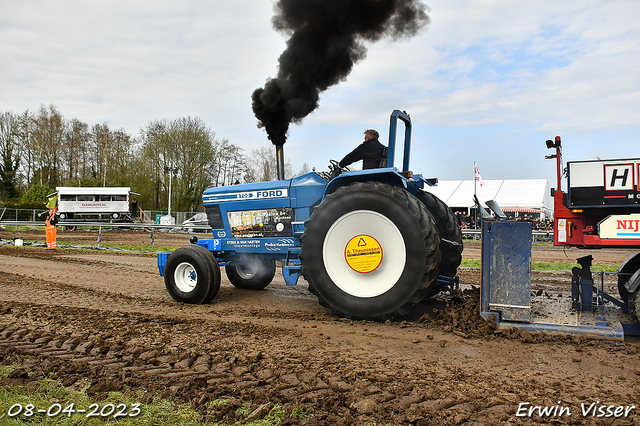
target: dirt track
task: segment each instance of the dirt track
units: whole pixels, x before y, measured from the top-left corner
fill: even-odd
[[[469,288],[465,302],[431,301],[416,307],[412,320],[384,324],[335,318],[308,292],[306,282],[287,288],[280,274],[266,290],[256,292],[234,289],[224,277],[219,295],[208,305],[182,305],[171,300],[157,271],[154,255],[63,249],[52,252],[37,248],[0,246],[0,359],[20,355],[39,373],[60,377],[67,386],[79,386],[85,378],[92,382],[89,392],[98,394],[112,390],[144,387],[180,402],[188,402],[201,412],[203,421],[231,423],[248,420],[235,411],[240,406],[249,407],[253,417],[261,418],[277,403],[290,413],[298,406],[312,416],[305,424],[505,424],[558,423],[591,424],[597,418],[583,415],[580,405],[600,402],[604,405],[640,406],[640,342],[607,342],[509,331],[497,333],[478,316],[477,287],[481,281],[479,270],[461,270],[461,282]],[[544,407],[567,406],[572,416],[516,417],[520,402]],[[149,244],[149,233],[103,233],[102,243]],[[545,290],[569,287],[569,277],[561,274],[533,274],[534,287],[544,281]],[[629,250],[602,250],[592,253],[598,263],[618,263],[628,256]],[[534,247],[533,260],[559,261],[566,256],[563,250]],[[96,245],[97,233],[61,232],[58,239]],[[156,246],[187,244],[188,235],[155,234]],[[612,424],[640,424],[640,410],[634,410]],[[463,255],[468,258],[479,257],[479,245],[468,244]],[[221,398],[230,399],[229,405],[207,409],[206,403]],[[43,240],[43,232],[19,234],[27,241]],[[585,253],[571,250],[565,252],[571,262]],[[19,235],[0,231],[0,238],[11,239]],[[598,419],[609,425],[611,419]]]

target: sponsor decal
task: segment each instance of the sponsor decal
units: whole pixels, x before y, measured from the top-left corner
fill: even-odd
[[[634,183],[635,179],[634,172],[634,163],[630,163],[626,164],[604,164],[604,185],[606,191],[617,191],[624,190],[629,191],[634,189]]]
[[[210,203],[215,202],[241,201],[244,200],[257,200],[283,198],[288,197],[288,188],[282,188],[280,189],[276,189],[252,191],[229,193],[207,195],[203,197],[204,202]]]
[[[282,208],[278,209],[250,210],[228,212],[228,218],[233,238],[252,238],[275,237],[289,237],[293,236],[293,229],[291,223],[293,216],[293,209],[289,208]]]
[[[640,162],[636,159],[624,159],[626,160],[605,161],[569,162],[570,171],[568,196],[569,206],[573,208],[588,207],[640,205]]]
[[[84,207],[98,208],[107,207],[107,204],[101,203],[82,203],[81,206]]]
[[[632,214],[630,215],[613,215],[608,217],[599,224],[599,234],[600,238],[605,239],[617,238],[618,239],[640,239],[640,214]]]
[[[288,248],[294,246],[295,244],[294,239],[280,239],[275,242],[265,242],[264,246],[266,250],[273,251],[278,251],[284,248]]]
[[[261,244],[261,241],[256,239],[232,239],[225,241],[225,245],[238,248],[260,248]]]
[[[382,248],[379,242],[374,238],[368,235],[362,234],[354,237],[348,242],[345,248],[345,259],[348,265],[355,271],[361,273],[369,273],[375,271],[381,264],[383,256]]]

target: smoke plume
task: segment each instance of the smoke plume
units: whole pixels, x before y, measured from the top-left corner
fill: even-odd
[[[413,36],[429,23],[426,5],[419,0],[280,0],[275,4],[276,13],[272,20],[275,29],[289,36],[286,49],[279,58],[278,76],[267,81],[264,88],[256,89],[252,96],[252,107],[260,127],[264,127],[273,144],[283,146],[290,123],[297,123],[317,108],[321,92],[346,79],[355,64],[366,57],[365,42],[373,42],[386,37],[394,39]]]

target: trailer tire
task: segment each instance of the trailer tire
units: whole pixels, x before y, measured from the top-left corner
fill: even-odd
[[[261,290],[267,287],[272,281],[276,271],[276,265],[275,260],[269,260],[263,259],[257,256],[252,256],[242,259],[242,263],[225,266],[225,271],[229,280],[234,287],[242,289],[257,290]]]
[[[640,327],[640,287],[635,291],[628,294],[628,305],[629,311],[633,320],[638,327]]]
[[[316,295],[321,305],[330,308],[335,315],[351,318],[382,321],[406,315],[415,302],[415,295],[434,284],[440,259],[439,238],[432,217],[419,200],[403,189],[379,182],[357,182],[328,194],[306,222],[300,257],[303,275],[308,282],[310,291]],[[373,253],[360,258],[355,255],[364,251]],[[366,244],[367,249],[357,249],[361,242]]]
[[[637,252],[623,261],[619,268],[617,272],[618,276],[618,286],[619,294],[622,300],[626,303],[628,303],[628,299],[629,293],[626,287],[629,280],[633,278],[634,274],[640,269],[640,252]]]
[[[205,248],[194,244],[181,247],[169,255],[165,267],[164,275],[165,285],[172,298],[179,302],[193,304],[201,304],[210,301],[218,292],[220,285],[220,271],[214,256]]]

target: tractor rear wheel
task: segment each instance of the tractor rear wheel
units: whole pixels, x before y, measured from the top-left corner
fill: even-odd
[[[424,290],[434,283],[440,261],[439,238],[432,218],[421,202],[405,190],[378,182],[357,182],[326,196],[305,224],[300,256],[303,276],[309,283],[309,288],[318,298],[320,304],[331,309],[334,314],[351,318],[383,321],[389,318],[405,315],[413,305],[415,294]]]
[[[241,263],[226,266],[225,271],[229,280],[234,287],[242,289],[259,290],[266,288],[272,282],[276,269],[276,265],[275,260],[269,260],[263,259],[258,256],[251,256],[242,258]]]
[[[451,210],[444,202],[434,195],[423,190],[419,190],[416,196],[424,205],[433,218],[441,241],[440,247],[441,255],[441,260],[439,270],[439,274],[449,277],[455,277],[458,268],[461,262],[463,249],[462,232],[457,220]]]
[[[186,245],[178,249],[169,255],[165,266],[164,275],[165,285],[172,298],[179,302],[193,304],[207,303],[214,298],[220,288],[220,272],[219,267],[214,257],[206,248],[196,245]]]

